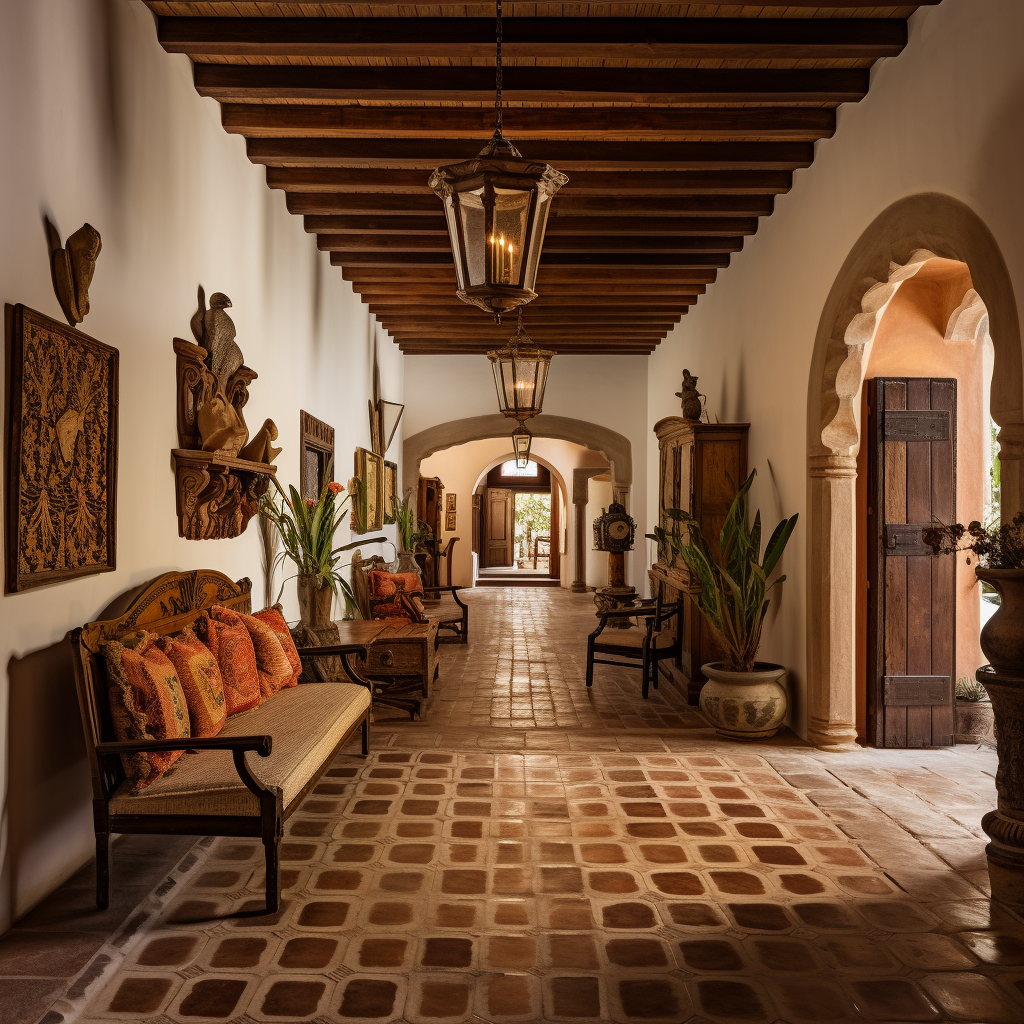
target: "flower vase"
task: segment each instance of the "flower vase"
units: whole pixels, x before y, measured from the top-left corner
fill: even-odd
[[[401,550],[398,553],[397,559],[391,570],[396,573],[410,573],[422,576],[421,568],[413,552]]]
[[[297,588],[301,620],[303,624],[314,630],[319,630],[329,627],[332,621],[331,616],[334,593],[320,576],[301,574],[297,578]]]
[[[1024,679],[1024,569],[985,569],[980,567],[975,570],[978,579],[991,585],[1000,596],[1000,606],[981,630],[980,643],[983,652],[997,673]]]

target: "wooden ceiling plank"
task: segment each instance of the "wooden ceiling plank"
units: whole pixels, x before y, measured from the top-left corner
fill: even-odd
[[[653,68],[514,66],[504,69],[503,92],[506,102],[611,102],[679,104],[800,102],[834,104],[859,101],[868,92],[869,70],[860,68],[792,69]],[[233,64],[196,63],[193,67],[194,86],[201,95],[232,102],[287,99],[366,100],[403,102],[431,100],[452,103],[482,103],[494,99],[494,71],[487,67],[389,67],[383,74],[381,68],[360,66]]]
[[[513,140],[574,138],[603,139],[656,137],[666,140],[725,140],[746,137],[813,141],[834,135],[837,112],[832,107],[653,108],[635,107],[592,108],[544,106],[508,108],[503,115],[505,135]],[[489,138],[493,130],[493,111],[487,108],[345,106],[254,103],[246,104],[224,103],[221,112],[224,129],[253,138],[294,137],[327,138]]]
[[[717,271],[713,268],[666,269],[653,267],[609,269],[593,268],[584,280],[572,269],[548,266],[539,268],[538,284],[607,285],[613,286],[618,283],[630,286],[641,282],[666,286],[694,283],[711,284],[717,280]],[[454,266],[450,262],[446,265],[407,267],[393,265],[377,268],[342,266],[342,280],[354,282],[427,282],[434,284],[455,285]]]
[[[786,193],[792,188],[792,172],[781,170],[658,171],[619,171],[576,171],[559,194],[559,199],[587,194],[594,196],[684,196],[732,194],[737,195],[773,195]],[[266,172],[268,185],[293,191],[315,192],[432,195],[427,185],[428,174],[424,171],[394,170],[382,175],[379,169],[302,167],[268,167]]]
[[[503,26],[503,51],[508,59],[767,60],[878,58],[898,55],[907,44],[906,22],[889,19],[792,19],[601,17],[579,18],[510,17]],[[158,39],[167,52],[206,56],[432,58],[491,60],[494,50],[494,18],[402,17],[384,19],[359,17],[286,18],[162,17],[158,19]]]

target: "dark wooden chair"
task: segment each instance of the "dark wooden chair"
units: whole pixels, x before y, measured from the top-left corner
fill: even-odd
[[[665,624],[681,613],[682,600],[669,604],[663,604],[660,596],[654,601],[602,613],[598,627],[588,638],[586,676],[586,686],[593,686],[594,664],[629,666],[639,663],[642,671],[642,698],[648,700],[650,685],[658,689],[658,665],[663,660],[677,657],[681,650],[680,629],[673,631]],[[617,628],[616,624],[630,618],[638,620],[636,626]]]

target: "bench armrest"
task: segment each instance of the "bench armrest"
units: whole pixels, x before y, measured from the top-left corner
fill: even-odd
[[[151,739],[135,741],[113,741],[100,743],[95,747],[99,755],[112,755],[181,750],[210,750],[255,751],[262,757],[267,757],[271,754],[273,741],[269,734],[233,737],[197,737],[173,739]]]

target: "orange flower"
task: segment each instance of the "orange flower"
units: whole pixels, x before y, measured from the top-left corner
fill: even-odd
[[[343,491],[341,484],[332,481],[328,485],[328,489],[331,494],[337,495]]]
[[[315,500],[311,498],[305,498],[305,502],[308,508],[314,508],[316,504]]]

